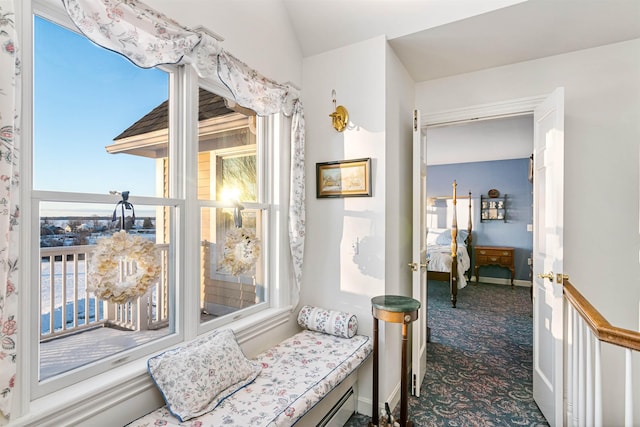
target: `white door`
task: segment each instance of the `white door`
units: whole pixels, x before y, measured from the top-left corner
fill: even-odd
[[[413,192],[412,247],[412,261],[410,265],[413,271],[412,276],[412,297],[421,303],[417,321],[412,323],[412,394],[420,397],[420,389],[426,370],[427,321],[426,244],[426,170],[426,138],[422,131],[420,121],[420,114],[418,110],[414,110],[413,124]]]
[[[563,210],[564,128],[564,88],[558,88],[534,110],[534,201],[533,280],[533,391],[535,401],[551,426],[563,426],[563,308],[562,285],[563,263]]]

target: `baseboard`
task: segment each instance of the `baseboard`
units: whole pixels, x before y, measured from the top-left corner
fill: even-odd
[[[371,396],[364,396],[358,392],[358,397],[356,405],[356,412],[360,414],[365,415],[370,417],[372,414],[373,405]],[[379,414],[382,409],[384,409],[384,403],[388,401],[390,408],[395,408],[400,402],[400,383],[398,383],[392,392],[387,398],[382,400],[378,403],[378,407],[375,413]]]
[[[482,283],[495,284],[506,285],[510,286],[511,284],[510,279],[506,278],[485,277],[481,276],[479,282]],[[525,287],[532,287],[532,282],[527,280],[523,280],[516,279],[514,282],[514,286]],[[476,283],[474,275],[473,278],[469,283],[475,285]]]
[[[370,396],[366,397],[359,393],[357,397],[356,404],[356,412],[360,414],[371,416],[372,412],[372,400]]]

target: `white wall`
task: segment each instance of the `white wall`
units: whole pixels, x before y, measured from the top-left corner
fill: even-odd
[[[386,182],[385,225],[386,244],[384,248],[385,266],[385,294],[412,296],[412,273],[408,265],[412,260],[412,171],[413,135],[412,130],[414,98],[414,83],[407,71],[391,48],[387,45],[386,54],[386,94],[385,98],[386,118],[385,177]],[[381,400],[390,401],[392,408],[399,402],[400,392],[399,388],[401,363],[401,324],[386,324],[380,321],[380,330],[385,332],[384,339],[387,344],[381,358],[381,378],[385,388],[381,387]],[[426,323],[426,319],[421,318],[416,321]],[[388,395],[384,391],[392,393]]]
[[[412,275],[408,265],[412,258],[412,173],[413,135],[412,131],[414,98],[414,83],[405,68],[391,48],[387,47],[386,58],[386,119],[386,172],[385,176],[387,188],[386,213],[386,258],[387,281],[385,290],[387,294],[411,295],[411,283]]]
[[[640,294],[639,171],[640,116],[640,39],[492,69],[416,84],[416,103],[423,113],[433,113],[474,105],[547,94],[557,87],[565,86],[565,136],[564,267],[572,282],[613,325],[638,331]],[[602,373],[605,379],[605,420],[620,424],[622,379],[607,371]],[[605,367],[622,364],[624,360],[606,349]]]
[[[302,56],[300,48],[290,23],[288,15],[282,2],[247,0],[230,1],[226,0],[145,0],[145,3],[187,27],[192,28],[203,26],[223,37],[222,47],[236,57],[266,77],[281,83],[292,82],[297,86],[301,85]]]
[[[410,215],[411,209],[407,207],[411,191],[401,194],[398,190],[410,177],[410,172],[399,166],[409,164],[411,144],[411,110],[413,103],[413,83],[387,44],[383,36],[303,59],[303,98],[307,128],[306,152],[307,220],[305,264],[301,302],[356,313],[359,319],[359,333],[372,335],[371,297],[388,293],[406,293],[410,288],[408,268],[402,269],[401,264],[409,259],[410,240],[406,239],[408,232],[406,220],[400,221],[400,216]],[[316,199],[316,162],[372,157],[372,197],[331,199]],[[389,400],[400,379],[400,352],[391,349],[399,349],[400,329],[380,325],[381,366],[380,401]],[[335,88],[337,105],[344,105],[349,110],[350,124],[343,133],[336,132],[331,126],[329,115],[333,110],[331,93]],[[370,413],[372,365],[369,361],[361,371],[359,412]],[[358,241],[358,253],[354,253],[353,246]]]
[[[384,293],[385,279],[384,249],[385,245],[385,110],[384,106],[385,88],[385,39],[381,37],[307,58],[303,62],[303,100],[305,107],[306,133],[306,176],[307,204],[305,256],[301,302],[355,313],[359,320],[359,333],[372,335],[370,298]],[[372,158],[372,197],[316,199],[316,163],[366,157]],[[333,110],[331,93],[335,88],[337,105],[343,105],[349,112],[349,127],[341,134],[332,128],[330,114]],[[371,399],[371,364],[369,360],[360,379],[361,394]],[[358,240],[358,254],[354,253],[352,246]]]

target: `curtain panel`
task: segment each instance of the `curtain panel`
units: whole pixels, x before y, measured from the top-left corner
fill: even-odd
[[[62,0],[71,19],[83,34],[98,45],[123,55],[139,66],[146,68],[169,63],[183,63],[192,65],[200,77],[207,78],[212,77],[219,78],[229,89],[239,105],[254,110],[258,115],[265,116],[280,112],[292,118],[289,224],[289,236],[295,282],[291,300],[294,306],[298,304],[302,277],[302,267],[304,252],[305,222],[304,159],[305,131],[303,108],[297,90],[290,86],[277,83],[263,76],[221,48],[220,43],[208,34],[187,29],[171,19],[136,0]]]
[[[16,0],[0,0],[0,343],[0,414],[8,419],[10,413],[15,381],[17,352],[16,348],[18,301],[18,282],[14,279],[17,275],[19,246],[19,167],[20,141],[19,135],[20,125],[21,74],[15,15]]]

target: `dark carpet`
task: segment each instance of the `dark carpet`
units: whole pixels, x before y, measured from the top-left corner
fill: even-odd
[[[431,329],[431,341],[427,347],[427,370],[421,389],[420,398],[410,396],[408,404],[409,419],[417,426],[488,426],[544,426],[548,425],[533,399],[532,374],[532,305],[528,288],[486,284],[471,284],[459,291],[457,308],[451,308],[447,283],[442,282],[428,282],[428,322]],[[345,425],[349,427],[367,426],[370,419],[370,414],[354,414]],[[393,412],[395,417],[399,419],[399,404]]]

